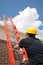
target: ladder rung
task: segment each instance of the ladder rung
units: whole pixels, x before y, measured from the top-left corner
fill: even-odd
[[[9,25],[10,24],[11,25],[10,21],[5,23]]]
[[[12,28],[12,26],[7,24],[9,28]]]

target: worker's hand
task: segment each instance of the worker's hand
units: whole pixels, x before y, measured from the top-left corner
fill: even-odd
[[[28,64],[28,58],[24,59],[23,59],[22,63],[26,65]]]
[[[17,50],[20,49],[19,45],[17,43],[16,47],[15,45],[13,49]]]

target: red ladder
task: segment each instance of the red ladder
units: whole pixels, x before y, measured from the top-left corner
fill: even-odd
[[[15,37],[16,35],[17,42],[20,42],[21,38],[20,39],[20,35],[16,27],[13,22],[12,17],[10,17],[10,21],[12,25],[14,31]],[[25,48],[22,49],[23,55],[23,59],[27,59],[28,58]]]
[[[10,61],[10,65],[16,65],[14,55],[13,57],[13,53],[11,43],[10,37],[7,24],[6,23],[6,16],[4,15],[3,14],[4,24],[6,35],[7,43],[9,56]]]

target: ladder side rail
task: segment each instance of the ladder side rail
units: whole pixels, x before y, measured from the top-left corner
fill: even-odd
[[[3,15],[4,24],[6,35],[7,43],[9,56],[10,61],[10,65],[16,65],[14,55],[13,57],[13,53],[11,43],[10,36],[8,30],[8,28],[6,22],[6,17],[7,16]]]
[[[12,25],[14,31],[15,37],[16,35],[17,42],[20,42],[21,38],[20,39],[20,35],[16,27],[13,23],[12,18],[10,16],[10,21]],[[22,48],[23,56],[24,59],[28,58],[25,48]]]

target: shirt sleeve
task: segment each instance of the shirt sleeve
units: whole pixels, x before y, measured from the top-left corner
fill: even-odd
[[[24,48],[22,47],[26,48],[25,42],[23,38],[19,43],[20,48]]]

